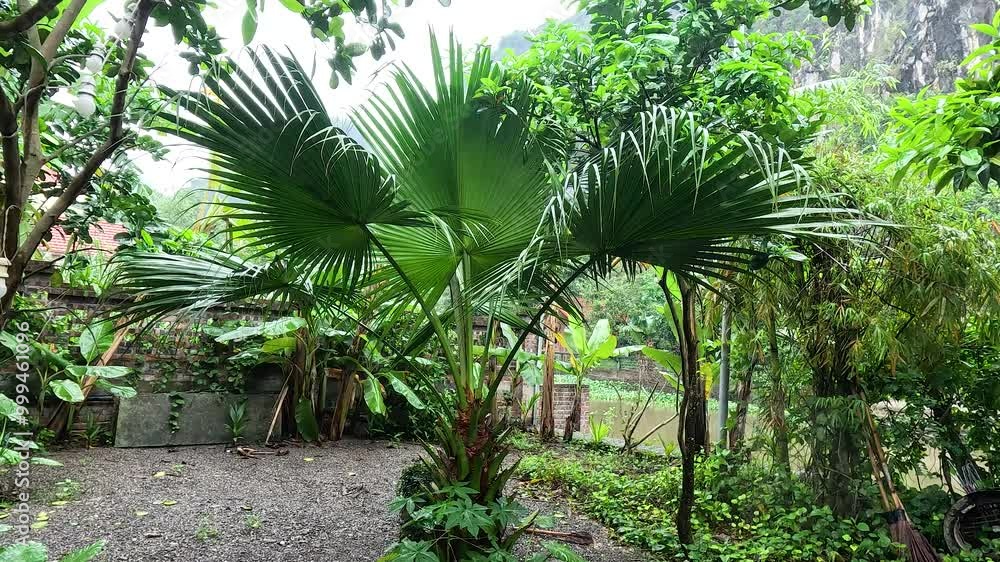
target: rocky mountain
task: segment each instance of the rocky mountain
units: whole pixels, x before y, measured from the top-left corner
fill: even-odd
[[[949,89],[959,74],[961,61],[973,50],[989,42],[989,37],[970,28],[970,24],[991,21],[998,8],[998,0],[872,0],[869,14],[850,32],[840,27],[832,31],[802,8],[765,22],[764,28],[772,31],[800,29],[817,36],[817,56],[812,66],[804,71],[802,78],[805,83],[840,75],[846,71],[880,63],[899,81],[897,89],[904,92],[915,92],[927,86],[939,89]]]
[[[869,14],[860,21],[853,31],[847,31],[841,26],[832,30],[823,22],[813,17],[805,7],[762,22],[761,31],[802,30],[815,37],[816,55],[814,62],[800,71],[799,80],[805,85],[876,64],[898,80],[897,91],[914,92],[928,86],[938,89],[948,89],[959,75],[961,62],[969,52],[989,42],[989,37],[970,28],[970,24],[991,21],[998,8],[999,0],[872,0]],[[496,56],[502,56],[508,49],[518,54],[528,48],[530,32],[518,32],[502,37],[495,50]],[[582,27],[587,24],[586,16],[578,15],[568,21]]]

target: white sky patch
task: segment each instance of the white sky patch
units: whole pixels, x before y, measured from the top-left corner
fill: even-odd
[[[324,102],[335,119],[346,120],[350,107],[362,103],[387,75],[392,63],[405,62],[418,76],[430,78],[431,70],[428,29],[433,28],[441,42],[451,30],[466,49],[481,43],[495,45],[504,36],[516,31],[529,31],[541,25],[548,19],[566,19],[573,13],[572,6],[566,5],[565,0],[453,0],[451,7],[442,7],[437,0],[415,0],[410,8],[396,7],[392,19],[403,27],[407,38],[396,41],[396,47],[376,62],[367,54],[355,59],[357,67],[352,86],[343,83],[336,91],[329,88],[330,69],[327,62],[332,47],[313,38],[307,24],[301,17],[286,10],[275,0],[267,0],[252,46],[266,45],[279,50],[288,48],[306,69],[315,68],[313,79]],[[148,185],[160,192],[171,194],[202,174],[191,170],[202,165],[198,150],[190,146],[176,146],[176,139],[164,138],[164,142],[175,146],[166,161],[156,162],[144,155],[137,155],[136,161]],[[153,27],[152,21],[141,52],[157,64],[150,76],[155,83],[181,89],[198,87],[197,79],[189,75],[187,62],[178,56],[185,49],[175,44],[169,28]],[[218,7],[207,14],[207,18],[217,29],[230,56],[239,62],[242,49],[241,24],[246,5],[245,0],[219,0]],[[111,15],[119,16],[124,12],[120,3],[103,9],[91,17],[109,28],[113,25]],[[368,42],[371,38],[361,26],[347,26],[348,41]]]

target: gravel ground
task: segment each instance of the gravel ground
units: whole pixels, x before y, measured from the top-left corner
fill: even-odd
[[[44,528],[32,530],[32,537],[47,544],[52,554],[63,554],[100,538],[108,541],[102,561],[302,561],[347,562],[374,560],[397,538],[398,522],[388,508],[401,470],[417,458],[421,449],[414,445],[389,446],[384,442],[348,440],[324,447],[291,447],[287,456],[246,459],[227,453],[222,446],[187,447],[175,449],[116,449],[68,450],[48,455],[64,463],[64,468],[33,467],[33,515],[46,510],[49,519]],[[586,560],[614,562],[642,561],[648,558],[610,543],[603,527],[574,513],[558,499],[526,499],[526,506],[556,516],[556,530],[588,530],[596,537],[594,546],[574,547]],[[80,484],[80,494],[65,505],[51,506],[56,483],[66,477]],[[531,544],[522,544],[518,550],[532,551]]]

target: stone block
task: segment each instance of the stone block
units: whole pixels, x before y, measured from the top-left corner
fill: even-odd
[[[179,411],[177,432],[171,432],[170,421],[170,393],[139,394],[134,398],[120,401],[115,436],[115,447],[147,447],[228,443],[231,437],[227,427],[229,406],[243,400],[244,396],[207,393],[177,393],[185,400]],[[247,395],[246,427],[243,437],[250,442],[263,440],[270,422],[276,395],[268,394]]]

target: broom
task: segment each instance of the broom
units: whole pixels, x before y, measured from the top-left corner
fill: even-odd
[[[910,562],[941,562],[941,558],[926,538],[913,526],[899,497],[891,476],[883,447],[868,405],[862,391],[860,395],[868,427],[868,452],[873,472],[880,494],[893,541],[905,546],[907,558]]]

